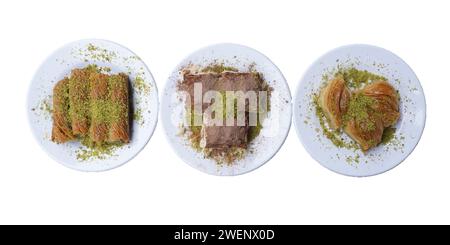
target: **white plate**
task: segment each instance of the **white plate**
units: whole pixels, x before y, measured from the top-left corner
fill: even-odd
[[[368,45],[351,45],[335,49],[327,53],[311,65],[302,79],[297,89],[294,101],[294,122],[298,136],[308,152],[313,158],[325,167],[335,172],[350,176],[370,176],[382,173],[393,168],[402,162],[413,150],[419,141],[425,125],[426,113],[426,105],[423,91],[418,79],[412,70],[404,61],[394,54],[384,49]],[[314,111],[311,96],[312,92],[317,92],[322,83],[322,75],[332,72],[339,65],[343,66],[353,66],[358,69],[364,70],[385,76],[398,91],[401,97],[400,102],[401,117],[396,125],[395,139],[386,145],[380,145],[370,150],[367,154],[357,151],[339,148],[334,145],[322,134],[321,127]],[[315,129],[320,129],[319,133]]]
[[[58,162],[70,168],[82,171],[102,171],[115,168],[127,162],[139,153],[150,139],[157,122],[158,110],[158,94],[156,85],[150,72],[144,63],[133,52],[122,46],[112,42],[104,40],[91,39],[73,42],[57,50],[46,59],[34,75],[28,94],[27,110],[29,117],[29,122],[33,133],[38,142],[47,153]],[[62,144],[53,143],[50,139],[51,135],[52,121],[50,112],[39,108],[52,104],[52,90],[56,82],[69,75],[72,69],[85,67],[89,64],[95,64],[101,67],[111,67],[111,73],[125,72],[129,75],[131,82],[137,77],[142,78],[149,88],[148,92],[139,93],[134,87],[134,83],[132,82],[133,99],[133,107],[141,110],[142,120],[133,120],[131,136],[131,142],[115,151],[113,156],[109,156],[104,159],[93,159],[85,161],[77,160],[76,155],[82,145],[78,142],[73,142]]]
[[[169,142],[178,156],[191,166],[201,171],[214,175],[237,175],[249,172],[259,167],[272,158],[283,144],[290,128],[292,112],[291,97],[289,89],[284,77],[280,71],[267,57],[255,50],[244,46],[233,44],[218,44],[201,49],[185,58],[174,70],[167,82],[162,99],[162,103],[161,116],[166,135]],[[193,150],[188,141],[180,134],[180,126],[183,122],[184,104],[179,98],[176,87],[177,82],[181,79],[180,72],[187,64],[194,64],[203,67],[216,62],[224,62],[224,65],[234,67],[242,71],[247,71],[249,66],[253,66],[255,70],[263,74],[264,78],[274,90],[271,99],[271,110],[268,116],[263,123],[263,129],[260,135],[250,144],[248,152],[243,159],[235,162],[230,166],[226,165],[219,165],[213,160],[204,158],[202,154]]]

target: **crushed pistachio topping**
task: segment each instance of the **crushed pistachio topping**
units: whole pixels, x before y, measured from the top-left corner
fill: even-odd
[[[203,148],[201,145],[201,134],[202,126],[194,126],[194,119],[198,117],[202,118],[203,115],[194,115],[193,107],[185,114],[186,118],[186,121],[191,123],[189,125],[182,128],[182,134],[186,136],[189,141],[192,148],[197,151],[204,153],[205,157],[214,159],[218,165],[225,164],[230,165],[237,160],[242,159],[247,151],[247,149],[236,147],[231,147],[224,152],[223,150]],[[266,117],[271,108],[270,99],[272,89],[264,79],[260,73],[254,70],[254,65],[251,65],[248,70],[260,79],[263,83],[261,86],[261,90],[268,92],[267,107],[267,112],[257,112],[257,122],[256,126],[250,126],[247,137],[247,141],[250,142],[259,136],[263,127],[261,123],[262,119]],[[224,65],[224,63],[212,63],[200,70],[200,72],[222,73],[227,71],[238,72],[239,70],[234,67]],[[235,100],[234,107],[232,115],[230,115],[226,107],[226,92],[221,91],[222,103],[215,104],[216,106],[220,106],[217,111],[222,111],[224,119],[230,116],[237,117],[237,100]]]
[[[355,120],[358,125],[364,125],[363,131],[364,130],[368,132],[375,129],[375,123],[370,116],[373,104],[376,103],[374,99],[364,95],[361,93],[355,93],[350,100],[347,112],[343,117],[344,121],[344,124],[351,120]]]
[[[88,161],[98,159],[103,160],[115,155],[115,151],[120,147],[124,145],[121,143],[108,143],[98,144],[90,140],[90,138],[86,137],[81,140],[81,144],[85,147],[80,147],[76,152],[76,156],[77,160],[82,161]]]
[[[365,85],[371,82],[378,80],[382,80],[387,81],[385,77],[371,73],[366,70],[359,70],[353,67],[349,68],[341,68],[336,72],[335,77],[341,75],[346,82],[347,86],[351,88],[356,89],[360,88]]]
[[[328,82],[331,78],[339,76],[343,78],[352,94],[345,114],[343,114],[343,124],[344,126],[351,121],[353,121],[359,125],[361,129],[369,132],[376,129],[376,121],[379,120],[382,115],[374,111],[376,100],[361,93],[360,89],[373,82],[381,80],[386,81],[388,80],[380,75],[374,74],[366,70],[359,70],[353,67],[342,68],[338,66],[337,72],[322,74],[322,80],[324,83]],[[360,147],[354,140],[344,140],[342,129],[333,130],[328,125],[328,120],[319,104],[319,94],[314,93],[312,96],[312,102],[316,116],[318,117],[322,132],[335,146],[355,150],[360,149]],[[395,128],[389,127],[384,130],[381,144],[387,144],[391,142],[395,139]],[[359,163],[359,154],[354,157],[347,157],[347,162],[355,163]],[[320,129],[316,129],[319,133]]]
[[[218,64],[211,64],[207,66],[200,71],[205,72],[221,73],[227,71],[231,71],[236,72],[239,70],[233,67],[227,66],[226,66],[222,63]]]
[[[107,50],[108,49],[101,48],[90,43],[90,45],[89,43],[85,52],[84,51],[84,56],[86,59],[100,61],[106,62],[110,62],[117,57],[115,52]]]
[[[114,97],[113,93],[128,88],[123,79],[128,79],[122,75],[110,75],[102,79],[107,79],[107,89],[103,94],[91,97],[90,92],[93,80],[98,78],[99,73],[104,74],[109,68],[101,68],[95,65],[91,65],[79,70],[69,78],[69,82],[65,92],[58,95],[68,99],[64,100],[62,111],[68,115],[68,120],[75,119],[91,121],[91,120],[108,125],[118,122],[123,119],[122,117],[128,113],[128,106],[120,101],[115,101],[110,98]],[[119,142],[112,143],[110,142],[96,143],[90,138],[89,134],[85,135],[78,135],[78,139],[83,146],[76,150],[76,158],[80,161],[85,161],[97,159],[104,159],[113,155],[117,148],[125,144]],[[79,93],[76,91],[85,91]]]
[[[133,87],[136,92],[140,94],[147,95],[148,95],[150,91],[150,87],[146,81],[140,76],[138,76],[134,79],[133,83]]]

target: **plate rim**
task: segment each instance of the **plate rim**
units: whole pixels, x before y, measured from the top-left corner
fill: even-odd
[[[40,147],[51,159],[60,164],[70,169],[82,172],[90,173],[99,172],[103,172],[115,169],[124,165],[132,160],[146,147],[153,135],[155,131],[158,124],[159,118],[159,107],[160,107],[158,87],[153,75],[145,62],[141,58],[140,61],[147,71],[149,76],[152,81],[152,85],[156,93],[156,107],[155,105],[156,112],[152,114],[156,115],[154,124],[149,126],[149,134],[148,138],[144,140],[141,147],[129,158],[118,164],[115,164],[106,168],[92,169],[80,168],[76,166],[78,165],[69,164],[62,160],[57,158],[55,155],[50,153],[41,143],[38,138],[38,136],[34,130],[32,125],[33,123],[31,113],[29,110],[31,103],[32,86],[38,73],[48,60],[60,51],[79,43],[84,42],[103,42],[112,44],[120,47],[134,55],[139,56],[134,52],[130,49],[119,43],[105,39],[95,38],[83,38],[85,39],[80,39],[66,43],[54,50],[43,59],[35,70],[30,80],[28,85],[27,98],[25,108],[27,116],[28,127],[32,134],[34,140]]]
[[[293,101],[294,112],[292,118],[297,136],[303,146],[308,154],[312,159],[323,167],[333,172],[343,176],[360,178],[376,176],[389,171],[397,167],[403,162],[412,154],[422,138],[426,123],[427,111],[426,96],[418,76],[408,63],[399,56],[389,50],[375,45],[359,43],[349,44],[336,47],[327,51],[321,55],[310,64],[304,72],[297,84]],[[421,99],[423,103],[423,111],[424,115],[421,122],[420,133],[410,151],[402,156],[398,162],[383,170],[368,174],[351,174],[340,172],[329,167],[317,159],[308,146],[307,141],[302,134],[300,128],[300,122],[296,120],[299,108],[297,108],[298,103],[297,102],[302,87],[305,82],[306,77],[311,69],[319,64],[324,57],[336,51],[344,49],[353,48],[353,47],[377,49],[389,53],[407,66],[418,83],[418,90],[422,93]]]
[[[189,61],[190,57],[202,51],[211,49],[215,47],[222,46],[236,46],[242,48],[248,49],[260,55],[269,61],[273,66],[279,73],[283,79],[283,82],[286,86],[287,91],[286,91],[289,98],[288,106],[290,115],[290,119],[288,124],[286,128],[286,132],[278,147],[270,157],[261,163],[256,167],[248,170],[237,173],[228,173],[222,174],[215,172],[208,172],[196,167],[187,160],[181,156],[178,150],[176,150],[177,144],[171,140],[168,132],[169,128],[166,124],[163,116],[161,115],[162,124],[166,140],[169,144],[176,156],[185,164],[198,171],[211,176],[229,177],[240,176],[254,171],[258,169],[269,162],[279,151],[283,146],[290,132],[292,123],[293,107],[293,99],[290,87],[284,75],[279,67],[269,58],[261,52],[251,47],[244,45],[236,43],[228,42],[221,42],[204,46],[193,51],[184,56],[176,65],[170,72],[163,89],[161,96],[164,96],[170,85],[172,75],[187,61]],[[163,107],[164,99],[165,98],[161,98],[161,107]],[[160,113],[162,114],[164,108],[161,108]]]

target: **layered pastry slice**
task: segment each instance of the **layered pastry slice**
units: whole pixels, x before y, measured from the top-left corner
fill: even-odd
[[[70,114],[72,126],[73,134],[77,136],[82,137],[87,136],[89,132],[90,122],[90,82],[89,80],[91,73],[97,72],[89,67],[82,69],[76,69],[72,70],[71,75],[69,81],[69,88]]]
[[[201,103],[202,113],[209,111],[217,103],[214,99],[210,101],[207,99],[204,101],[205,94],[211,91],[220,93],[222,100],[222,111],[214,113],[222,113],[221,122],[223,122],[218,125],[210,123],[209,119],[203,115],[204,122],[202,123],[199,137],[200,141],[199,146],[204,150],[218,154],[227,155],[231,149],[246,149],[248,145],[249,136],[249,131],[254,124],[249,124],[249,118],[257,118],[249,115],[257,115],[257,100],[256,102],[248,98],[249,93],[257,96],[259,91],[266,89],[263,86],[264,82],[258,73],[252,72],[243,72],[225,71],[220,73],[216,72],[185,73],[182,80],[179,85],[179,90],[187,92],[190,98],[191,111],[196,103]],[[232,108],[228,104],[227,95],[228,97],[230,92],[234,95],[230,101]],[[195,100],[193,96],[202,96],[200,100]],[[194,92],[194,88],[201,88],[201,90]]]
[[[399,97],[397,92],[394,87],[387,82],[382,80],[378,80],[364,87],[362,93],[367,96],[374,99],[376,102],[373,106],[373,110],[379,113],[381,113],[381,117],[383,122],[383,126],[386,127],[393,126],[398,120],[400,116],[399,107]]]
[[[341,127],[343,122],[343,117],[346,113],[351,94],[350,90],[348,89],[344,80],[341,76],[329,81],[329,83],[321,90],[318,102],[324,113],[329,122],[330,127],[333,129],[337,129]]]
[[[129,79],[127,75],[123,73],[120,73],[116,75],[111,75],[108,80],[109,84],[109,102],[112,109],[110,112],[110,122],[108,134],[108,142],[113,143],[129,143],[130,139],[130,129],[129,125],[130,121],[129,116]]]
[[[343,128],[348,135],[359,144],[362,150],[366,151],[373,147],[378,145],[382,140],[383,133],[386,128],[392,126],[397,122],[400,115],[399,108],[399,97],[395,89],[387,82],[383,80],[374,81],[363,88],[352,92],[346,87],[346,82],[341,76],[337,76],[326,85],[321,91],[319,96],[318,103],[329,123],[330,128],[335,129]]]
[[[107,140],[109,128],[109,111],[110,103],[108,98],[109,94],[108,87],[108,75],[100,73],[93,73],[90,77],[90,99],[91,119],[89,133],[90,139],[96,144],[101,145]]]
[[[53,142],[60,143],[64,143],[71,140],[75,138],[73,134],[69,114],[69,78],[65,78],[58,82],[53,89],[53,112],[52,117],[53,121],[52,134],[51,138]]]
[[[69,78],[65,78],[57,83],[53,90],[53,116],[52,141],[59,143],[64,143],[68,141],[78,139],[90,147],[102,146],[116,144],[129,143],[130,139],[129,94],[129,79],[127,75],[122,73],[111,75],[103,73],[95,66],[89,66],[85,68],[72,70],[71,74]]]
[[[386,127],[394,125],[398,120],[400,115],[399,110],[399,98],[395,89],[386,81],[376,81],[364,87],[362,90],[355,93],[350,102],[348,112],[345,118],[347,122],[344,128],[345,132],[358,143],[363,151],[366,151],[373,147],[378,145],[382,140],[383,133]]]
[[[380,114],[376,113],[373,109],[376,102],[371,98],[365,95],[361,92],[358,92],[353,95],[349,104],[348,112],[345,116],[345,122],[344,131],[354,140],[358,143],[363,151],[366,151],[373,147],[377,145],[381,142],[384,129],[383,123]]]
[[[130,141],[129,130],[129,106],[128,83],[129,85],[128,77],[122,73],[115,75],[108,75],[100,73],[95,73],[90,76],[91,121],[90,132],[90,137],[93,142],[97,144],[110,143],[127,143]]]

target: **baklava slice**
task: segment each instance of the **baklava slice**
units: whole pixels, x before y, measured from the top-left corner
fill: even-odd
[[[73,134],[80,137],[88,136],[90,125],[90,83],[89,79],[91,74],[96,72],[95,68],[89,66],[82,69],[76,69],[72,70],[71,75],[69,81],[69,90],[70,112]]]
[[[118,73],[120,74],[110,76],[108,81],[109,83],[109,101],[111,109],[109,113],[110,121],[108,139],[109,142],[114,143],[120,142],[123,143],[129,143],[130,139],[129,114],[129,79],[127,75],[123,73]]]
[[[387,81],[376,81],[365,86],[362,90],[355,93],[350,102],[347,115],[345,116],[346,124],[344,128],[345,132],[359,144],[364,152],[373,147],[378,145],[382,140],[383,133],[386,128],[394,125],[398,120],[400,115],[399,108],[399,99],[396,91]]]
[[[364,87],[362,91],[363,94],[375,100],[375,102],[372,108],[375,112],[379,113],[383,122],[383,126],[386,127],[393,126],[398,120],[400,116],[399,107],[399,97],[397,92],[394,87],[387,82],[382,80],[376,81]]]
[[[91,114],[91,118],[89,134],[91,141],[99,145],[103,144],[108,138],[109,124],[110,104],[108,98],[109,94],[108,85],[108,75],[100,73],[93,73],[90,77],[90,86]]]
[[[324,113],[329,122],[330,128],[337,129],[341,127],[343,122],[343,115],[346,113],[351,94],[350,90],[348,89],[344,80],[341,76],[329,81],[329,83],[321,90],[318,102]]]
[[[53,106],[52,117],[53,121],[52,132],[51,140],[57,143],[64,143],[71,140],[75,138],[72,132],[71,124],[70,120],[69,111],[70,104],[69,103],[69,78],[64,78],[55,85],[53,89]]]

